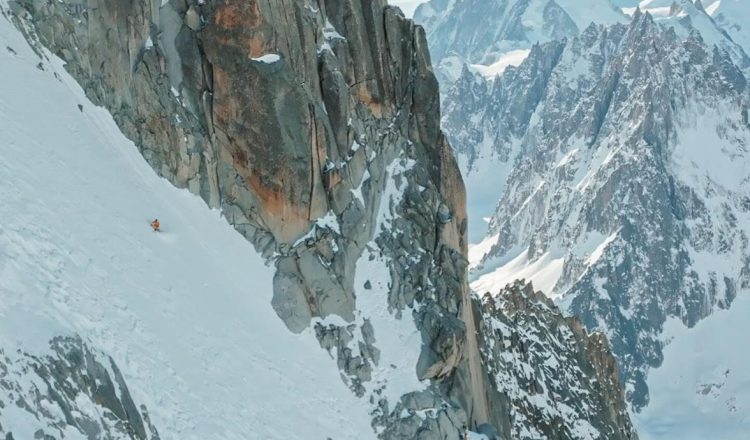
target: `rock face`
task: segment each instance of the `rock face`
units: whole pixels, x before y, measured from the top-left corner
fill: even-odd
[[[111,358],[88,347],[80,338],[59,337],[49,343],[54,355],[36,356],[24,353],[4,353],[0,351],[0,421],[4,414],[19,408],[31,414],[38,425],[33,438],[47,440],[70,437],[76,434],[89,439],[106,439],[159,440],[157,430],[151,425],[145,405],[137,406],[131,397],[126,384],[117,366]],[[15,439],[20,440],[19,434],[4,430],[0,423],[0,436],[7,440]]]
[[[479,333],[484,336],[482,354],[486,360],[494,386],[510,398],[510,439],[573,439],[582,438],[628,439],[636,438],[628,416],[618,377],[618,370],[604,335],[597,333],[589,335],[577,318],[568,318],[541,292],[535,292],[531,284],[518,280],[495,295],[486,294],[481,301],[482,313]]]
[[[466,427],[510,438],[512,398],[493,385],[482,351],[492,338],[476,336],[486,329],[468,288],[465,189],[451,149],[441,132],[438,86],[431,69],[424,31],[382,1],[231,0],[159,2],[96,0],[86,3],[19,0],[10,4],[16,20],[43,57],[46,49],[65,60],[68,68],[94,102],[108,108],[126,135],[134,140],[155,170],[176,185],[200,195],[212,207],[220,208],[229,222],[275,265],[273,308],[291,332],[300,333],[312,327],[320,345],[336,358],[341,376],[354,393],[372,403],[373,431],[383,439],[456,439]],[[415,331],[421,341],[413,364],[400,369],[386,361],[386,341],[402,343]],[[628,420],[604,409],[586,414],[597,419],[592,426],[619,426],[617,432],[630,432]],[[401,376],[416,377],[419,387],[399,387]],[[603,431],[581,433],[577,438],[606,438]]]
[[[662,362],[660,333],[667,318],[677,317],[690,327],[716,309],[729,307],[735,297],[750,286],[748,261],[748,196],[750,127],[747,123],[748,91],[741,49],[726,51],[719,46],[707,44],[700,34],[657,24],[649,14],[636,13],[630,25],[591,26],[576,38],[534,47],[526,61],[491,84],[467,71],[445,96],[445,128],[470,167],[491,166],[508,169],[509,176],[476,261],[474,287],[482,291],[499,292],[513,274],[528,269],[546,280],[548,291],[568,313],[579,315],[587,328],[605,331],[618,358],[629,399],[636,409],[648,403],[645,373]]]

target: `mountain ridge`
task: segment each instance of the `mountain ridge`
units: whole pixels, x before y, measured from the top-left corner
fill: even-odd
[[[100,0],[95,6],[72,3],[9,2],[2,15],[20,28],[31,47],[19,47],[20,36],[4,21],[0,30],[20,50],[1,54],[16,68],[7,87],[32,77],[36,87],[58,97],[60,80],[76,92],[57,102],[70,110],[54,112],[55,129],[64,153],[80,138],[82,155],[47,162],[34,155],[56,155],[49,131],[26,136],[31,124],[12,116],[17,167],[1,170],[28,190],[33,187],[27,176],[51,174],[59,191],[40,192],[28,209],[58,206],[63,226],[75,229],[59,234],[52,216],[38,215],[32,224],[43,230],[58,258],[49,259],[23,241],[38,237],[25,229],[22,216],[14,223],[11,244],[26,265],[2,267],[23,282],[8,287],[20,309],[34,305],[57,326],[45,339],[32,330],[42,325],[26,310],[28,333],[20,345],[43,360],[55,331],[76,334],[95,352],[116,363],[137,403],[144,403],[159,438],[303,438],[313,432],[338,438],[436,439],[463,435],[508,438],[512,429],[580,422],[575,412],[560,420],[561,405],[541,409],[511,398],[489,373],[493,363],[480,352],[493,345],[496,337],[479,324],[484,311],[468,289],[465,190],[453,153],[439,127],[439,98],[423,31],[382,1],[307,1],[123,2]],[[618,439],[636,438],[626,412],[609,411],[624,405],[620,387],[604,388],[585,378],[579,384],[590,423],[616,433]],[[7,436],[45,428],[43,434],[75,439],[87,434],[81,422],[12,404],[0,409],[0,431]],[[73,242],[95,270],[51,271],[49,281],[63,301],[45,302],[45,289],[27,277],[36,261],[79,268],[81,260],[64,252]],[[90,399],[80,383],[71,392],[100,417],[90,422],[113,438],[140,438],[122,419],[116,430],[105,429],[115,410]],[[161,234],[153,235],[134,195],[148,190],[147,206],[167,213]],[[592,363],[580,350],[603,348],[573,343],[563,355],[590,367],[607,369],[608,362]],[[131,335],[148,343],[118,338],[109,324],[137,323]],[[6,89],[18,109],[48,110],[36,100],[24,101]],[[602,438],[599,430],[581,433],[565,428],[561,439]],[[153,384],[160,378],[179,384],[163,395]],[[84,221],[87,210],[92,219],[117,229],[108,233]],[[37,394],[44,401],[55,402],[55,385]],[[119,203],[85,187],[87,181],[95,190],[117,194]],[[145,237],[132,238],[133,225],[143,226]],[[545,344],[534,351],[543,356],[554,348]],[[236,401],[254,393],[261,394],[257,401]],[[227,223],[256,248],[257,256]],[[100,285],[109,286],[110,297],[101,297]],[[91,329],[88,313],[99,318]],[[283,418],[298,413],[295,424]],[[2,333],[13,334],[14,321]],[[91,202],[90,193],[104,200]]]
[[[746,211],[744,207],[747,157],[747,79],[735,54],[707,45],[698,33],[682,34],[656,20],[648,13],[637,12],[629,25],[591,26],[579,35],[566,41],[533,46],[527,59],[519,66],[510,68],[492,83],[465,69],[460,79],[444,93],[444,127],[468,176],[484,167],[507,168],[508,178],[497,190],[502,195],[489,224],[489,231],[474,257],[474,288],[499,292],[520,270],[547,283],[560,306],[581,317],[587,328],[606,331],[622,367],[630,402],[639,409],[648,403],[645,372],[662,363],[660,334],[666,316],[678,316],[689,327],[709,315],[713,307],[728,308],[735,296],[747,290]],[[703,145],[713,147],[711,154],[701,153]]]

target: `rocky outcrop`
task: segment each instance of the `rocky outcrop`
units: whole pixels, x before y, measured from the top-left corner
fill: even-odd
[[[355,277],[365,258],[379,257],[390,279],[378,288],[395,318],[412,319],[423,334],[424,350],[416,367],[419,379],[435,381],[435,416],[420,419],[415,428],[434,436],[452,435],[468,422],[464,407],[486,419],[487,403],[474,404],[472,388],[483,389],[481,378],[465,374],[462,387],[449,387],[460,402],[442,394],[437,383],[452,377],[468,358],[479,357],[467,352],[465,323],[461,320],[462,306],[467,303],[464,189],[452,153],[440,130],[437,84],[431,70],[423,31],[382,1],[170,2],[161,5],[150,2],[43,3],[22,1],[11,5],[28,37],[60,57],[94,102],[108,108],[126,135],[133,139],[155,170],[168,179],[202,196],[211,207],[220,207],[231,223],[277,266],[273,307],[292,332],[301,332],[316,320],[338,315],[349,324],[316,324],[316,333],[323,347],[335,354],[346,381],[358,395],[368,394],[382,413],[375,423],[408,439],[414,434],[398,427],[402,404],[378,398],[371,373],[378,365],[379,329],[360,320]],[[390,214],[387,226],[377,218]]]
[[[480,334],[482,338],[482,353],[491,375],[493,387],[508,397],[510,410],[506,421],[509,431],[508,438],[519,439],[633,439],[637,438],[629,419],[615,360],[609,350],[606,336],[599,333],[588,334],[578,319],[564,317],[561,311],[541,292],[535,291],[530,283],[516,281],[495,294],[485,294],[481,302]]]
[[[372,404],[373,430],[383,439],[456,439],[466,427],[509,437],[509,400],[493,387],[480,351],[478,309],[468,288],[465,189],[451,149],[441,132],[437,81],[432,73],[424,32],[383,0],[171,1],[160,4],[146,1],[92,0],[88,4],[19,0],[11,4],[18,24],[45,57],[46,49],[60,57],[94,102],[108,108],[126,135],[133,139],[154,169],[175,184],[200,195],[212,207],[220,208],[229,222],[275,265],[273,308],[291,332],[302,333],[311,327],[321,347],[335,357],[343,380],[353,392]],[[397,368],[387,360],[402,361],[402,345],[415,331],[419,338],[414,364]]]
[[[57,337],[49,343],[52,354],[41,356],[25,353],[4,353],[0,349],[0,420],[6,412],[8,417],[15,418],[17,425],[35,426],[32,438],[48,440],[71,437],[74,432],[88,439],[105,439],[158,440],[159,436],[155,428],[151,425],[146,407],[134,402],[123,377],[114,361],[108,356],[93,350],[78,337]],[[0,437],[9,440],[14,439],[21,440],[31,433],[6,431],[0,426]],[[22,419],[13,411],[25,412],[34,422],[25,424],[19,423]]]

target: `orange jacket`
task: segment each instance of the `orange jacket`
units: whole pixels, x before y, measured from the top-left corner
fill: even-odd
[[[154,230],[158,230],[160,226],[160,224],[158,220],[155,220],[151,222],[151,226]]]

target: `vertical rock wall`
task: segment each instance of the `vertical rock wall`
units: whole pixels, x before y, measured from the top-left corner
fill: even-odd
[[[239,0],[155,2],[104,0],[46,2],[34,0],[18,0],[11,4],[18,23],[43,56],[45,47],[67,62],[67,67],[94,102],[107,108],[157,172],[175,184],[202,196],[210,206],[221,208],[228,221],[276,265],[273,307],[292,333],[312,327],[322,347],[335,356],[343,378],[353,392],[373,403],[373,428],[383,439],[456,439],[466,426],[507,438],[510,434],[511,401],[501,387],[493,386],[478,341],[480,306],[471,299],[467,283],[465,189],[451,150],[440,129],[438,87],[432,71],[423,31],[382,0]],[[361,299],[365,290],[383,294],[380,302],[394,320],[413,322],[423,343],[413,372],[424,386],[420,389],[397,389],[399,397],[388,399],[389,377],[374,379],[373,370],[382,369],[381,342],[388,326],[373,325]],[[366,271],[381,265],[388,277],[373,284]]]
[[[13,8],[30,37],[63,59],[94,102],[108,108],[125,133],[134,140],[154,169],[169,180],[202,196],[210,206],[221,208],[231,223],[277,265],[273,306],[292,332],[301,332],[315,319],[336,315],[353,324],[357,310],[354,277],[358,260],[368,244],[376,242],[386,255],[393,279],[387,301],[396,317],[412,310],[425,342],[417,373],[422,379],[445,381],[467,359],[473,359],[471,373],[465,373],[456,408],[466,405],[478,421],[486,422],[490,410],[483,398],[473,403],[471,387],[484,388],[475,344],[465,344],[476,332],[467,332],[463,322],[473,314],[461,312],[469,303],[465,274],[465,198],[463,185],[451,151],[440,130],[437,83],[432,73],[423,32],[382,1],[295,1],[135,2],[99,0],[84,2],[15,2]],[[336,327],[317,331],[322,345],[336,345],[341,369],[353,378],[352,390],[363,395],[375,360],[372,348],[350,350],[348,334],[362,330]],[[409,160],[415,164],[405,175],[398,207],[382,197],[392,162]],[[376,231],[377,215],[385,207],[399,219]],[[450,428],[458,433],[466,415],[455,416]],[[406,276],[417,268],[422,277]],[[421,257],[405,259],[410,252]],[[416,313],[416,302],[424,306]]]

